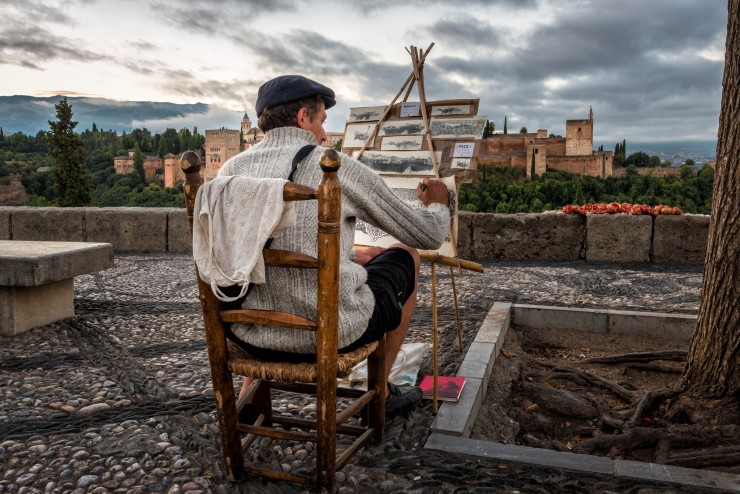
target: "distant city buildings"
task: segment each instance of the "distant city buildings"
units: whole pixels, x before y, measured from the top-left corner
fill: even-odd
[[[496,163],[526,170],[527,179],[531,179],[533,174],[540,175],[548,169],[555,169],[577,174],[605,178],[613,175],[613,151],[593,151],[593,112],[589,108],[589,118],[580,120],[566,120],[566,137],[550,137],[545,129],[540,129],[535,133],[495,134],[481,141],[481,148],[478,158],[479,164]]]

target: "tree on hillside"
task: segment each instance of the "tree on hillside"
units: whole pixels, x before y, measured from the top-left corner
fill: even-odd
[[[523,126],[524,127],[521,127],[519,132],[522,134],[524,134],[528,133],[528,131],[527,127]]]
[[[55,179],[55,188],[58,205],[63,207],[82,206],[90,205],[91,193],[90,177],[84,161],[84,145],[78,134],[73,131],[78,122],[72,120],[72,109],[65,96],[55,107],[56,111],[57,121],[49,121],[50,130],[47,134],[47,141],[49,149],[49,154],[56,164],[51,168]]]
[[[740,285],[740,122],[736,117],[736,110],[740,104],[740,0],[729,0],[723,89],[719,125],[713,198],[701,298],[696,327],[689,348],[687,363],[680,384],[691,398],[729,400],[729,404],[721,401],[714,407],[703,407],[703,412],[723,423],[740,420],[740,408],[737,403],[740,397]],[[688,404],[688,399],[681,404],[688,409],[696,408]]]
[[[133,164],[134,170],[142,184],[146,184],[146,178],[144,166],[144,156],[140,148],[138,143],[135,143],[134,148],[134,162]]]

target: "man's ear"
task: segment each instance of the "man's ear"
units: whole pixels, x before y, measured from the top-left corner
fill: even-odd
[[[311,122],[308,116],[308,112],[307,108],[303,107],[298,110],[296,114],[296,122],[299,127],[305,130],[305,125]]]

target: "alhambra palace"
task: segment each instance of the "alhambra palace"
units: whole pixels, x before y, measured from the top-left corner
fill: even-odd
[[[604,178],[612,176],[613,155],[612,151],[593,151],[593,112],[589,108],[589,119],[566,120],[565,137],[549,137],[546,129],[540,129],[535,133],[495,134],[479,141],[478,164],[496,163],[525,170],[529,180],[533,174],[539,175],[550,169],[566,171],[571,173]],[[242,118],[240,131],[223,128],[205,131],[205,180],[214,178],[221,166],[231,157],[261,141],[265,134],[252,124],[246,112]],[[179,156],[170,153],[162,158],[147,155],[143,162],[147,182],[157,181],[160,174],[165,187],[173,187],[185,178],[179,166]],[[128,155],[114,158],[116,173],[130,173],[134,171],[132,150]],[[324,145],[332,148],[344,137],[342,132],[327,132],[327,140]]]

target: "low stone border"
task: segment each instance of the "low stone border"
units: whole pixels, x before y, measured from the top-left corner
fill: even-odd
[[[518,463],[557,468],[580,472],[610,475],[631,479],[655,481],[740,493],[740,479],[736,476],[715,471],[709,471],[607,458],[470,439],[470,434],[487,391],[491,371],[511,324],[558,330],[588,327],[597,332],[612,332],[650,336],[658,334],[678,339],[688,339],[693,331],[697,316],[663,313],[584,309],[504,303],[498,302],[493,305],[466,354],[457,374],[466,377],[466,383],[458,403],[442,402],[431,428],[432,432],[423,448]]]
[[[560,212],[505,214],[472,213],[461,211],[458,220],[458,247],[461,258],[472,260],[496,259],[518,261],[545,261],[562,262],[575,261],[624,263],[704,264],[710,216],[694,215],[669,216],[597,215],[564,214]],[[119,252],[191,252],[191,246],[185,210],[180,208],[104,208],[0,207],[0,240],[47,240],[108,242]]]

